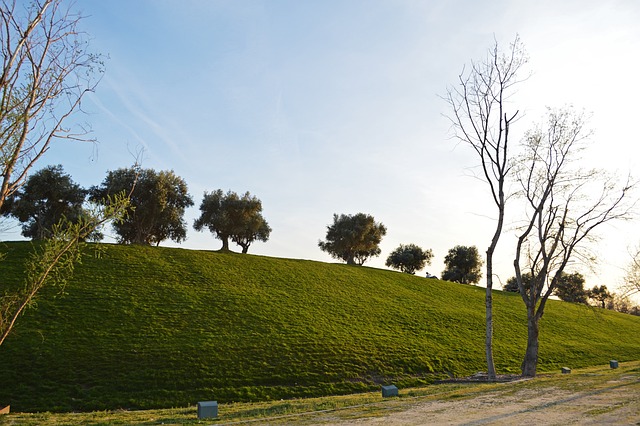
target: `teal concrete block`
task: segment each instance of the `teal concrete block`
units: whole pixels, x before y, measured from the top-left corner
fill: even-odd
[[[197,411],[198,419],[210,418],[214,418],[218,416],[218,405],[217,401],[205,401],[197,403]]]
[[[382,386],[382,396],[383,398],[388,397],[397,396],[399,395],[397,386],[392,385],[388,385],[390,386]]]

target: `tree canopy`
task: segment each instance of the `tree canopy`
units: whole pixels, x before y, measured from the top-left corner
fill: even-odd
[[[256,240],[266,242],[272,230],[262,215],[262,205],[259,199],[247,192],[241,197],[236,193],[229,191],[225,194],[219,189],[211,193],[205,192],[200,206],[201,216],[194,221],[194,229],[200,231],[206,227],[223,243],[221,251],[229,251],[229,239],[243,248],[241,253],[247,253],[250,245]]]
[[[442,274],[442,279],[444,280],[466,284],[477,284],[482,276],[482,267],[483,263],[475,246],[466,246],[458,245],[450,249],[444,260],[445,265],[445,269]]]
[[[376,223],[373,216],[362,213],[358,213],[354,215],[334,214],[333,219],[333,224],[327,227],[326,241],[319,241],[319,245],[320,249],[330,254],[333,258],[342,260],[349,264],[353,264],[362,265],[368,258],[379,255],[381,251],[379,245],[384,235],[386,235],[386,227],[380,223]]]
[[[133,187],[131,194],[131,204],[125,219],[112,225],[118,236],[121,243],[156,245],[167,239],[180,242],[186,239],[186,224],[183,218],[186,207],[193,206],[193,201],[188,192],[186,182],[171,171],[163,171],[157,172],[152,169],[145,169],[135,166],[130,168],[123,168],[113,171],[109,171],[106,178],[100,186],[94,186],[91,190],[91,200],[98,202],[108,196],[124,192],[129,193]]]
[[[3,207],[4,213],[12,216],[22,223],[22,235],[36,240],[42,240],[51,236],[54,225],[58,223],[64,218],[66,223],[76,223],[89,213],[83,206],[88,191],[73,181],[70,175],[65,174],[61,165],[46,166],[29,177],[24,186],[14,193]],[[89,239],[98,240],[102,238],[102,233],[95,231],[89,235]]]
[[[585,279],[583,275],[577,272],[570,274],[562,272],[553,293],[563,301],[576,303],[587,304],[588,294],[584,287]]]
[[[390,254],[386,261],[386,265],[405,273],[415,274],[415,272],[424,268],[426,264],[430,264],[433,257],[433,252],[429,249],[425,250],[414,244],[402,245],[402,244]]]
[[[518,293],[519,291],[517,278],[514,276],[509,278],[503,286],[503,291],[514,292]],[[532,280],[532,277],[530,273],[525,273],[522,277],[522,282],[525,287],[525,291],[530,288],[530,284]]]
[[[595,286],[591,289],[587,291],[587,297],[592,300],[596,301],[601,308],[606,308],[606,303],[613,297],[611,293],[607,289],[606,285],[601,285],[599,286]]]

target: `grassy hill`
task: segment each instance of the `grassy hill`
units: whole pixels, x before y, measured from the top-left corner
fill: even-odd
[[[37,308],[28,311],[0,350],[0,404],[11,404],[13,411],[54,411],[180,407],[204,400],[231,401],[273,399],[355,392],[376,389],[380,384],[393,383],[400,387],[423,384],[446,375],[460,376],[484,370],[484,289],[376,269],[309,261],[181,249],[107,245],[99,259],[89,254],[77,268],[62,297],[50,289],[42,293]],[[540,371],[607,363],[609,359],[640,360],[640,318],[551,300],[541,324]],[[526,340],[525,308],[518,295],[495,292],[495,354],[498,373],[518,372]],[[0,249],[8,254],[0,264],[1,285],[19,285],[22,262],[31,249],[30,243],[3,243]]]

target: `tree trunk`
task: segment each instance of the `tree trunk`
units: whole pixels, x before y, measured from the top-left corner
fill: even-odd
[[[485,299],[485,314],[486,319],[485,348],[488,380],[496,380],[496,373],[493,355],[493,347],[492,343],[493,339],[493,322],[492,299],[492,259],[493,251],[491,247],[487,252],[487,285]]]
[[[229,238],[227,237],[221,237],[222,243],[223,244],[221,249],[219,250],[222,251],[230,251],[229,246]]]
[[[524,359],[521,367],[523,377],[535,377],[536,375],[538,357],[539,343],[539,319],[535,314],[535,310],[528,309],[528,333],[527,346]]]
[[[495,365],[493,357],[493,301],[492,297],[493,277],[493,255],[498,243],[501,233],[503,227],[504,219],[505,204],[503,188],[504,176],[499,181],[498,199],[497,203],[499,212],[498,221],[495,232],[490,245],[487,249],[486,254],[487,257],[486,270],[487,275],[486,279],[485,312],[486,325],[485,336],[485,347],[487,367],[488,380],[492,381],[496,381],[496,374]]]

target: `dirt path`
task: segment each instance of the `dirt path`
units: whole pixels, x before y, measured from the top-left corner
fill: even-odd
[[[432,398],[399,399],[372,406],[363,406],[341,411],[323,413],[304,419],[298,417],[292,424],[350,425],[569,425],[640,425],[640,373],[636,371],[612,376],[608,374],[591,374],[564,380],[556,378],[541,382],[537,379],[528,383],[520,382],[494,386],[464,394],[443,395]]]
[[[511,394],[495,392],[484,395],[468,400],[418,402],[406,410],[375,418],[341,422],[340,424],[374,425],[378,424],[411,425],[434,424],[463,425],[504,425],[525,424],[538,425],[603,424],[640,425],[640,382],[631,377],[630,379],[598,390],[575,393],[570,391],[547,388],[535,390],[522,390]]]

